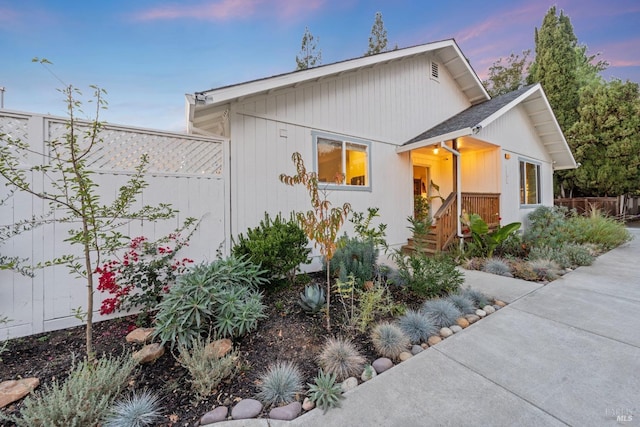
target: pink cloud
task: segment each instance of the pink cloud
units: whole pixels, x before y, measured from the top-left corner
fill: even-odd
[[[285,19],[306,14],[319,9],[323,6],[325,0],[294,1],[284,0],[269,1],[265,0],[219,0],[205,2],[195,5],[180,5],[157,7],[140,12],[134,15],[134,19],[144,21],[184,19],[195,19],[211,21],[224,21],[247,18],[261,13]]]
[[[7,24],[9,24],[15,22],[20,16],[20,14],[16,11],[6,7],[0,7],[0,23]]]
[[[638,54],[640,43],[640,38],[628,39],[597,46],[589,52],[601,52],[600,58],[608,61],[611,67],[640,66],[640,58]]]

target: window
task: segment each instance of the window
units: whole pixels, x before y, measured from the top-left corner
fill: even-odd
[[[333,135],[314,133],[316,169],[319,183],[354,189],[370,188],[370,158],[369,153],[370,143],[351,139],[347,139]]]
[[[525,205],[533,205],[541,203],[540,184],[540,165],[521,160],[520,163],[520,204]]]

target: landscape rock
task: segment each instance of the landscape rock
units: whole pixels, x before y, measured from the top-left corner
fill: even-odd
[[[205,354],[208,356],[214,356],[217,358],[221,358],[231,351],[233,345],[231,340],[227,338],[218,340],[212,342],[205,347]]]
[[[411,353],[412,355],[416,355],[424,351],[424,348],[420,345],[413,345],[411,349]]]
[[[136,328],[128,334],[125,338],[126,342],[131,343],[144,344],[152,339],[152,335],[156,329],[152,328]]]
[[[427,343],[423,343],[422,342],[421,347],[426,350],[429,346],[429,344]]]
[[[304,411],[309,411],[315,408],[315,403],[310,399],[307,397],[305,397],[305,398],[302,405],[302,409],[306,410]],[[375,373],[375,370],[372,371]]]
[[[452,334],[453,336],[453,332],[450,328],[446,327],[444,327],[440,329],[439,333],[441,337],[446,338],[451,336]]]
[[[462,331],[464,329],[461,326],[457,325],[452,325],[450,328],[451,331],[455,334]]]
[[[411,358],[413,355],[412,353],[408,352],[404,351],[406,352],[401,352],[399,356],[399,360],[402,362],[403,362]]]
[[[498,305],[495,305],[494,303],[493,307],[496,311],[501,309],[502,307]]]
[[[263,405],[258,401],[254,399],[242,399],[234,406],[231,412],[232,419],[236,420],[241,419],[248,419],[257,417],[261,413],[263,409]]]
[[[434,336],[436,335],[429,337],[427,342],[429,346],[432,346],[438,343],[442,340],[439,336]]]
[[[372,366],[377,373],[380,374],[393,367],[393,363],[390,359],[386,358],[382,357],[384,358],[379,358],[375,360],[372,364]]]
[[[0,382],[0,408],[3,408],[11,403],[12,403],[21,399],[39,386],[40,382],[38,378],[33,377],[16,380],[11,380]]]
[[[139,364],[149,363],[154,361],[163,355],[165,351],[164,346],[159,343],[146,344],[140,351],[134,352],[132,356]]]
[[[487,313],[487,314],[491,314],[495,312],[495,309],[490,305],[487,305],[481,309]]]
[[[296,401],[289,404],[285,406],[273,408],[269,413],[269,418],[278,420],[282,420],[289,421],[294,419],[301,413],[302,407],[301,403]]]
[[[472,324],[480,320],[480,317],[478,315],[474,314],[469,314],[465,316],[465,319],[470,323],[468,324]]]
[[[377,373],[374,367],[370,365],[369,365],[364,368],[364,369],[361,375],[362,382],[363,381],[368,381],[377,375]]]
[[[488,314],[483,310],[479,309],[475,311],[475,314],[481,318],[483,318]]]
[[[500,300],[495,300],[494,303],[494,305],[497,305],[501,307],[505,307],[506,305],[506,303]]]
[[[346,392],[356,388],[358,385],[358,380],[354,377],[350,377],[346,379],[341,383],[341,389],[343,393],[347,393]]]
[[[205,426],[205,425],[214,423],[226,420],[228,413],[228,408],[225,406],[219,406],[203,415],[200,420],[200,426]]]
[[[470,323],[466,318],[462,317],[460,318],[458,318],[456,322],[458,326],[459,326],[462,328],[467,328],[470,324]]]

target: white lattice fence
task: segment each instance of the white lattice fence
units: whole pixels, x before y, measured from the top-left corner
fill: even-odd
[[[94,177],[106,204],[112,199],[138,165],[143,154],[148,156],[146,180],[148,184],[140,198],[140,203],[152,205],[168,203],[179,212],[175,219],[159,223],[134,222],[120,230],[132,237],[144,235],[152,240],[163,236],[177,228],[187,216],[201,218],[201,223],[183,254],[197,261],[213,260],[218,247],[229,242],[228,233],[227,172],[224,161],[227,141],[219,139],[109,125],[100,132],[101,143],[93,148],[88,161],[89,167],[97,172]],[[72,314],[72,309],[85,305],[83,281],[72,277],[62,266],[36,272],[35,278],[29,278],[7,271],[0,271],[0,316],[4,315],[12,319],[8,325],[0,325],[0,341],[7,336],[16,337],[63,328],[80,323]],[[64,119],[52,117],[0,111],[0,133],[29,143],[33,151],[23,159],[27,168],[47,159],[52,154],[45,152],[47,141],[63,138],[67,130]],[[4,242],[0,247],[0,253],[27,258],[35,263],[52,259],[79,249],[66,243],[69,224],[49,224]],[[0,224],[10,224],[18,220],[41,215],[49,210],[47,204],[26,194],[15,194],[0,206]],[[49,185],[39,172],[28,172],[30,181],[46,189]],[[96,294],[93,305],[98,309],[104,295]],[[0,182],[0,201],[7,193],[4,182]],[[80,137],[87,129],[84,124],[76,130]],[[81,146],[88,142],[80,138]]]

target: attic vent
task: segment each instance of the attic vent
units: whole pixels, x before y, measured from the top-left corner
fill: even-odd
[[[431,64],[430,77],[437,80],[439,79],[439,65],[437,62],[433,62],[432,60]]]

